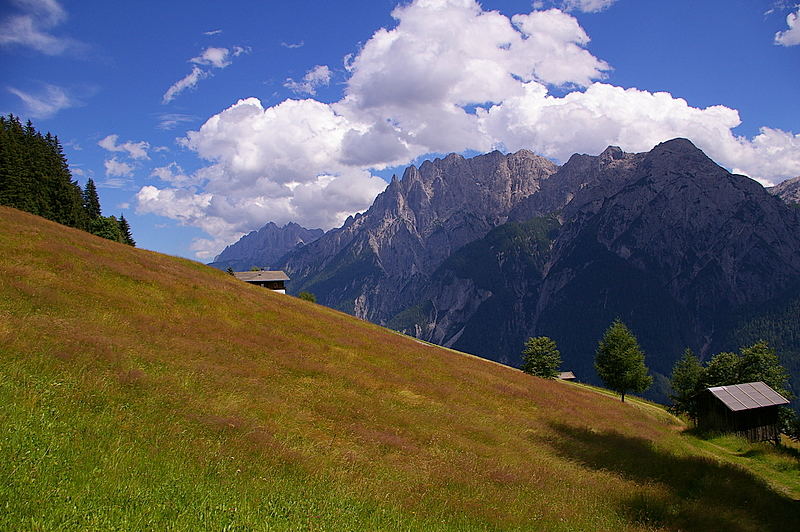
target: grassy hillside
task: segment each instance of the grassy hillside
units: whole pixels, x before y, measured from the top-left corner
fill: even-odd
[[[589,389],[537,379],[493,363],[427,345],[317,305],[242,284],[224,273],[196,263],[120,245],[7,208],[0,210],[0,529],[29,530],[201,530],[501,530],[650,530],[667,529],[784,530],[797,521],[798,502],[745,470],[721,460],[710,447],[700,448],[679,432],[680,423],[653,406],[616,400]]]

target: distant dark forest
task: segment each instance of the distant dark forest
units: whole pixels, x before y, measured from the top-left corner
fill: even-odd
[[[83,190],[72,178],[66,158],[58,138],[50,133],[43,135],[35,129],[30,120],[23,126],[18,117],[10,114],[6,117],[0,116],[0,205],[9,206],[35,214],[64,225],[80,229],[105,238],[129,245],[136,246],[129,225],[124,216],[102,216],[99,197],[93,180],[89,179]]]

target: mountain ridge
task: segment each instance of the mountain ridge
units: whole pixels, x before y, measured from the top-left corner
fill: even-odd
[[[749,308],[773,308],[778,300],[800,292],[800,213],[747,177],[731,174],[711,160],[687,138],[663,142],[648,152],[631,154],[611,145],[598,155],[575,154],[561,167],[526,150],[506,155],[497,151],[467,159],[455,154],[407,168],[402,179],[394,178],[369,209],[310,244],[290,251],[278,265],[292,276],[291,292],[311,291],[321,303],[430,341],[512,365],[518,365],[521,346],[527,336],[548,335],[558,340],[566,364],[586,380],[596,382],[592,361],[594,345],[609,322],[618,317],[628,321],[652,357],[651,364],[659,382],[653,398],[666,399],[665,376],[687,345],[705,359],[718,350],[735,350],[751,328],[742,319],[757,320]],[[800,379],[800,347],[789,333],[774,340],[783,346],[795,379]]]
[[[322,303],[380,323],[407,304],[434,269],[455,250],[479,237],[506,220],[513,206],[534,192],[557,168],[552,162],[524,149],[516,153],[504,155],[497,151],[469,159],[454,154],[407,168],[401,180],[393,179],[365,213],[349,218],[341,228],[332,230],[313,243],[287,255],[280,266],[300,282],[292,289],[313,291]],[[349,273],[354,271],[364,278],[363,287],[355,286]]]
[[[800,289],[800,215],[748,178],[727,173],[684,138],[659,145],[650,152],[627,158],[636,164],[611,183],[597,182],[592,175],[584,178],[582,187],[556,214],[561,224],[533,255],[508,241],[491,245],[474,242],[471,246],[485,246],[489,262],[494,262],[497,290],[484,286],[479,296],[476,287],[489,266],[437,272],[417,308],[426,309],[416,324],[402,323],[405,332],[517,366],[522,343],[527,336],[548,335],[557,340],[566,365],[583,379],[595,382],[592,355],[598,338],[613,319],[620,317],[633,327],[650,356],[650,368],[662,376],[652,396],[665,401],[664,377],[687,345],[705,359],[720,350],[736,350],[734,330],[746,309],[775,301]],[[544,185],[558,190],[560,180],[576,182],[575,162],[603,173],[603,162],[580,156],[561,167]],[[469,314],[450,322],[450,330],[441,330],[442,312],[432,312],[452,301],[478,301]],[[797,380],[797,348],[790,341],[783,355]],[[475,330],[493,330],[490,340]],[[535,254],[541,257],[534,268],[529,261]],[[470,253],[465,247],[453,256]]]
[[[231,268],[238,271],[248,270],[254,267],[269,267],[278,262],[281,257],[296,247],[312,242],[322,236],[325,232],[320,229],[307,229],[293,222],[288,223],[281,227],[273,222],[269,222],[256,231],[252,231],[224,249],[209,265],[219,269]]]
[[[776,186],[770,187],[766,190],[771,193],[779,197],[788,203],[795,204],[800,204],[800,176],[798,176],[784,181]]]

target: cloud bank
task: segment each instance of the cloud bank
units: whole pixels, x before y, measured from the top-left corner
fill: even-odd
[[[800,174],[800,135],[765,127],[752,139],[736,136],[731,130],[740,124],[738,111],[722,106],[696,108],[668,93],[619,87],[603,82],[612,67],[586,50],[591,39],[573,16],[558,9],[537,10],[508,17],[496,11],[484,11],[475,0],[418,0],[394,9],[395,28],[377,30],[356,55],[345,58],[346,82],[342,99],[334,103],[291,99],[267,108],[256,98],[246,98],[208,119],[198,130],[189,132],[180,142],[210,164],[203,169],[179,180],[162,177],[165,187],[147,186],[138,193],[138,211],[160,214],[203,229],[212,237],[193,243],[199,259],[209,258],[240,235],[271,220],[281,224],[293,220],[307,227],[337,227],[348,215],[367,208],[387,183],[371,175],[370,170],[402,165],[428,153],[529,149],[562,162],[574,152],[597,154],[610,144],[632,152],[649,150],[657,143],[676,137],[688,137],[719,163],[768,183]],[[604,9],[612,2],[567,2],[584,11]],[[563,97],[550,94],[556,86]]]

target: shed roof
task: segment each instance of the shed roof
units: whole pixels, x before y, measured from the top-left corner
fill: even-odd
[[[282,271],[271,271],[261,270],[259,271],[234,272],[234,276],[238,279],[247,282],[278,281],[287,281],[291,279]]]
[[[762,407],[786,404],[790,402],[763,382],[756,382],[714,387],[706,389],[724,404],[730,411],[737,411],[748,410]]]
[[[569,371],[565,371],[567,372],[560,372],[558,376],[558,379],[565,380],[571,380],[576,378],[573,372]]]

